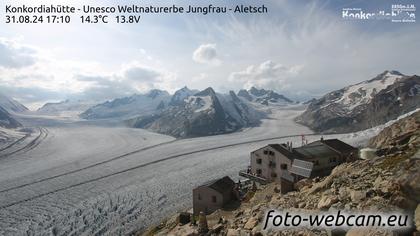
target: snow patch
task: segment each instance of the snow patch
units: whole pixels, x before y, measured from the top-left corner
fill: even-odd
[[[196,113],[206,111],[212,108],[212,98],[209,96],[189,96],[184,100],[187,104],[187,106],[190,106]]]
[[[339,100],[335,101],[335,103],[340,103],[346,106],[346,109],[351,111],[356,107],[369,103],[374,96],[381,91],[385,89],[389,86],[395,83],[397,79],[403,77],[402,75],[394,74],[390,72],[387,72],[382,79],[378,79],[367,81],[354,85],[347,87]]]

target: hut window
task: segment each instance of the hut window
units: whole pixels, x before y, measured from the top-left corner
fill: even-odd
[[[276,164],[274,161],[270,161],[269,163],[269,167],[275,168]]]
[[[268,154],[268,151],[266,150],[265,149],[263,153],[266,155]]]
[[[259,157],[256,161],[257,164],[261,164],[262,163],[262,159],[260,158]]]
[[[262,170],[261,169],[257,169],[256,171],[257,175],[261,175],[262,174]]]
[[[201,195],[202,194],[198,194],[198,200],[202,200]]]
[[[278,175],[274,172],[272,172],[271,175],[272,178],[276,178],[277,176]]]
[[[287,168],[287,164],[281,164],[281,169],[286,170]]]
[[[269,151],[269,155],[274,156],[274,152],[273,151]]]
[[[317,160],[313,161],[314,165],[314,166],[318,166],[319,164],[319,162],[320,161]]]
[[[217,200],[216,196],[212,196],[212,202],[215,203],[217,202]]]

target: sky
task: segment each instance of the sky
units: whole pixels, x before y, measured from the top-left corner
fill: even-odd
[[[202,14],[143,15],[139,24],[80,24],[77,16],[68,24],[6,24],[3,18],[0,22],[0,92],[14,98],[32,109],[42,106],[46,102],[54,102],[66,99],[102,101],[157,89],[166,90],[171,93],[185,86],[194,89],[212,87],[219,92],[227,92],[231,90],[248,89],[253,86],[277,91],[295,100],[303,101],[342,87],[372,78],[386,70],[397,70],[406,75],[420,74],[419,60],[420,42],[420,22],[410,23],[397,23],[386,20],[347,20],[342,18],[342,8],[361,8],[367,11],[390,10],[392,4],[417,3],[413,1],[355,1],[333,0],[329,1],[277,0],[220,0],[216,1],[200,1],[200,6],[211,4],[231,7],[239,4],[259,6],[264,3],[268,8],[268,14]],[[0,5],[0,12],[4,15],[6,5],[70,4],[77,7],[82,5],[99,6],[108,6],[120,4],[165,5],[177,4],[184,6],[198,3],[192,0],[166,1],[95,0],[85,1],[45,0],[41,1],[17,0],[4,0]]]

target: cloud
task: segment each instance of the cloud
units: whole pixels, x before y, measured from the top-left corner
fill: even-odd
[[[128,96],[138,92],[134,87],[129,84],[125,83],[116,77],[114,76],[106,76],[84,75],[76,75],[75,77],[78,81],[85,82],[90,84],[86,89],[77,93],[70,94],[69,97],[79,99],[85,100],[100,101],[107,100],[119,97]]]
[[[133,66],[135,67],[128,68],[124,73],[124,78],[131,81],[136,82],[144,82],[148,83],[158,81],[161,75],[161,74],[155,70],[146,67],[140,66]]]
[[[76,75],[75,77],[77,81],[88,83],[87,88],[79,93],[72,94],[71,96],[80,99],[101,101],[99,100],[107,100],[131,95],[135,93],[140,93],[148,91],[155,88],[163,88],[162,84],[171,81],[170,75],[164,72],[135,63],[131,63],[130,65],[125,65],[121,71],[121,72],[106,76],[92,75]]]
[[[193,57],[192,57],[194,61],[202,64],[215,65],[220,65],[221,61],[218,58],[218,56],[216,48],[216,44],[203,44],[198,47],[193,53]]]
[[[160,89],[170,89],[174,87],[173,82],[176,78],[176,74],[166,72],[162,66],[157,65],[149,66],[132,59],[126,64],[115,64],[110,67],[90,60],[82,60],[62,58],[57,57],[57,51],[53,49],[37,48],[19,43],[15,40],[0,38],[0,91],[6,95],[10,96],[30,107],[35,109],[46,102],[54,102],[66,99],[77,99],[100,102],[102,101],[131,95],[135,93],[143,93],[155,88]]]
[[[27,46],[20,45],[20,44],[14,41],[5,39],[0,37],[0,67],[7,68],[20,68],[30,66],[36,63],[36,50]]]
[[[231,73],[229,77],[229,81],[238,83],[243,85],[241,87],[248,89],[253,86],[257,87],[266,88],[272,88],[280,90],[285,88],[289,85],[286,83],[288,79],[293,77],[299,74],[303,67],[304,66],[299,65],[288,67],[281,64],[276,63],[269,60],[264,62],[259,65],[252,65],[246,68],[245,70]]]

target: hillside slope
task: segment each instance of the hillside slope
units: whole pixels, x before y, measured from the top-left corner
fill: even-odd
[[[327,132],[335,133],[352,132],[367,129],[385,123],[390,120],[394,119],[403,114],[407,113],[420,107],[419,97],[420,91],[420,77],[416,75],[412,76],[406,76],[396,71],[386,71],[372,79],[331,92],[319,99],[311,101],[306,111],[296,119],[296,121],[309,127],[315,131],[329,133]]]
[[[39,114],[46,115],[76,115],[76,116],[84,112],[91,107],[95,105],[93,102],[82,101],[78,100],[64,100],[66,101],[56,102],[52,102],[44,104],[42,107],[37,110],[38,115]]]
[[[22,104],[15,100],[4,95],[0,94],[0,106],[4,109],[9,112],[13,112],[18,113],[29,111],[27,110],[29,109]]]
[[[7,128],[16,128],[21,126],[21,124],[15,119],[12,116],[7,110],[0,106],[0,127]]]

